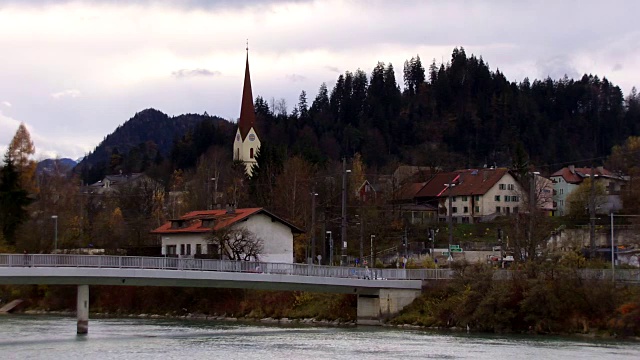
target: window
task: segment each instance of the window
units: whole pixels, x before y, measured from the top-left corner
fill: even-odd
[[[468,201],[467,196],[462,196],[462,201],[464,202]]]
[[[452,202],[455,202],[456,200],[456,196],[452,196]]]
[[[165,255],[176,255],[176,249],[177,251],[176,245],[167,245],[166,248]]]
[[[518,207],[514,207],[513,209],[513,213],[516,214],[518,213],[519,209]]]
[[[499,207],[501,206],[497,206],[496,209],[496,213],[500,213],[501,208]]]
[[[505,184],[499,184],[499,190],[505,190]]]
[[[186,251],[185,255],[191,255],[191,244],[186,244]]]
[[[457,213],[457,207],[452,207],[452,213]]]
[[[518,196],[512,196],[511,199],[512,202],[518,202],[519,200]]]
[[[185,244],[181,244],[180,247],[180,251],[179,255],[184,255],[185,253]]]
[[[236,149],[236,154],[235,158],[236,160],[240,160],[240,149],[238,149],[240,148]]]
[[[475,201],[480,201],[480,196],[478,195],[475,196]]]
[[[559,189],[561,196],[563,194],[563,190],[565,189]]]
[[[500,201],[500,195],[495,195],[495,196],[494,200],[498,202]]]
[[[514,190],[514,184],[508,184],[508,190]]]
[[[470,223],[470,221],[469,217],[463,217],[462,219],[462,223],[468,223],[466,224]]]
[[[252,148],[250,148],[250,158],[253,159],[254,157],[254,149]]]
[[[480,207],[479,206],[475,206],[475,213],[479,213],[480,211]]]
[[[202,254],[202,245],[200,244],[196,244],[196,254],[198,255]]]
[[[507,202],[510,202],[511,198],[511,196],[507,195],[506,194],[504,198],[505,200],[503,201]]]
[[[468,213],[469,211],[469,209],[466,205],[463,209],[464,214],[465,213]]]
[[[508,215],[510,214],[510,209],[509,207],[505,207],[504,209],[504,213]]]

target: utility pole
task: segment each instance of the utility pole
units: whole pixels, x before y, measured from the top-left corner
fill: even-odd
[[[341,266],[347,265],[346,262],[347,235],[347,225],[346,227],[347,219],[346,209],[347,199],[347,173],[351,171],[346,169],[346,159],[347,158],[343,157],[342,176],[342,211],[341,234],[341,239],[342,243],[341,250]]]
[[[453,259],[451,252],[451,247],[453,240],[453,231],[452,208],[452,188],[456,185],[452,182],[456,179],[455,178],[447,184],[448,188],[448,230],[449,234],[448,239],[448,261],[452,261]]]
[[[590,189],[589,204],[590,226],[590,255],[591,259],[594,259],[596,254],[595,231],[595,173],[593,164],[592,163],[591,168],[590,182],[591,180]]]
[[[363,237],[364,223],[364,217],[362,213],[362,205],[360,208],[360,247],[359,260],[361,264],[363,263],[364,253]]]
[[[375,234],[371,234],[370,237],[370,256],[371,262],[370,266],[373,267],[375,266],[374,253],[374,244]]]
[[[311,232],[311,262],[312,264],[315,260],[316,242],[315,225],[316,221],[315,214],[315,199],[318,194],[315,191],[315,187],[312,188],[311,197],[312,202],[311,207],[312,207]]]

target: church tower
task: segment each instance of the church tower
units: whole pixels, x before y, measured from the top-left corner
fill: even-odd
[[[238,127],[233,147],[233,156],[234,160],[243,161],[248,175],[252,176],[252,167],[256,162],[256,154],[260,147],[260,141],[257,134],[255,126],[256,119],[252,93],[248,57],[248,46],[247,49],[246,66],[240,116],[238,123]]]

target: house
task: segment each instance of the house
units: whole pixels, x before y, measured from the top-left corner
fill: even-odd
[[[214,257],[220,256],[220,251],[206,238],[214,231],[225,229],[245,229],[256,235],[256,237],[263,240],[263,252],[258,256],[258,260],[268,262],[292,263],[294,258],[293,249],[293,235],[304,232],[296,226],[263,208],[241,208],[237,209],[229,208],[230,209],[202,210],[190,212],[177,219],[170,220],[150,233],[160,235],[162,246],[162,254],[166,256],[181,256],[208,255]]]
[[[106,175],[104,179],[90,185],[89,188],[90,193],[95,194],[103,194],[115,192],[124,187],[125,186],[133,186],[145,182],[154,181],[142,173],[136,173],[124,174],[122,173],[115,175]]]
[[[412,224],[428,224],[437,222],[437,207],[427,204],[418,204],[415,197],[418,192],[425,186],[426,182],[407,182],[394,192],[392,197],[389,201],[397,211],[399,211],[401,217],[405,219]]]
[[[554,189],[554,200],[556,204],[557,211],[557,215],[564,216],[568,210],[567,198],[585,179],[591,177],[592,168],[581,168],[570,165],[557,171],[550,176]],[[604,202],[596,211],[596,213],[606,213],[622,209],[622,203],[619,195],[622,187],[627,183],[624,177],[617,175],[602,167],[593,167],[593,176],[597,184],[602,182],[606,190],[606,198]]]
[[[414,196],[416,203],[430,205],[438,208],[439,221],[446,221],[449,209],[449,198],[451,201],[451,215],[454,222],[467,223],[491,220],[497,216],[517,213],[525,206],[527,193],[509,170],[505,168],[485,168],[481,169],[468,169],[434,174]]]

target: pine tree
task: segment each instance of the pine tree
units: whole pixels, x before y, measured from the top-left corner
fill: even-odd
[[[28,196],[28,192],[21,187],[19,178],[20,174],[17,172],[9,151],[5,155],[4,161],[5,165],[0,172],[0,220],[1,230],[8,245],[15,245],[16,241],[16,232],[18,228],[28,217],[28,213],[26,208],[31,202]]]

